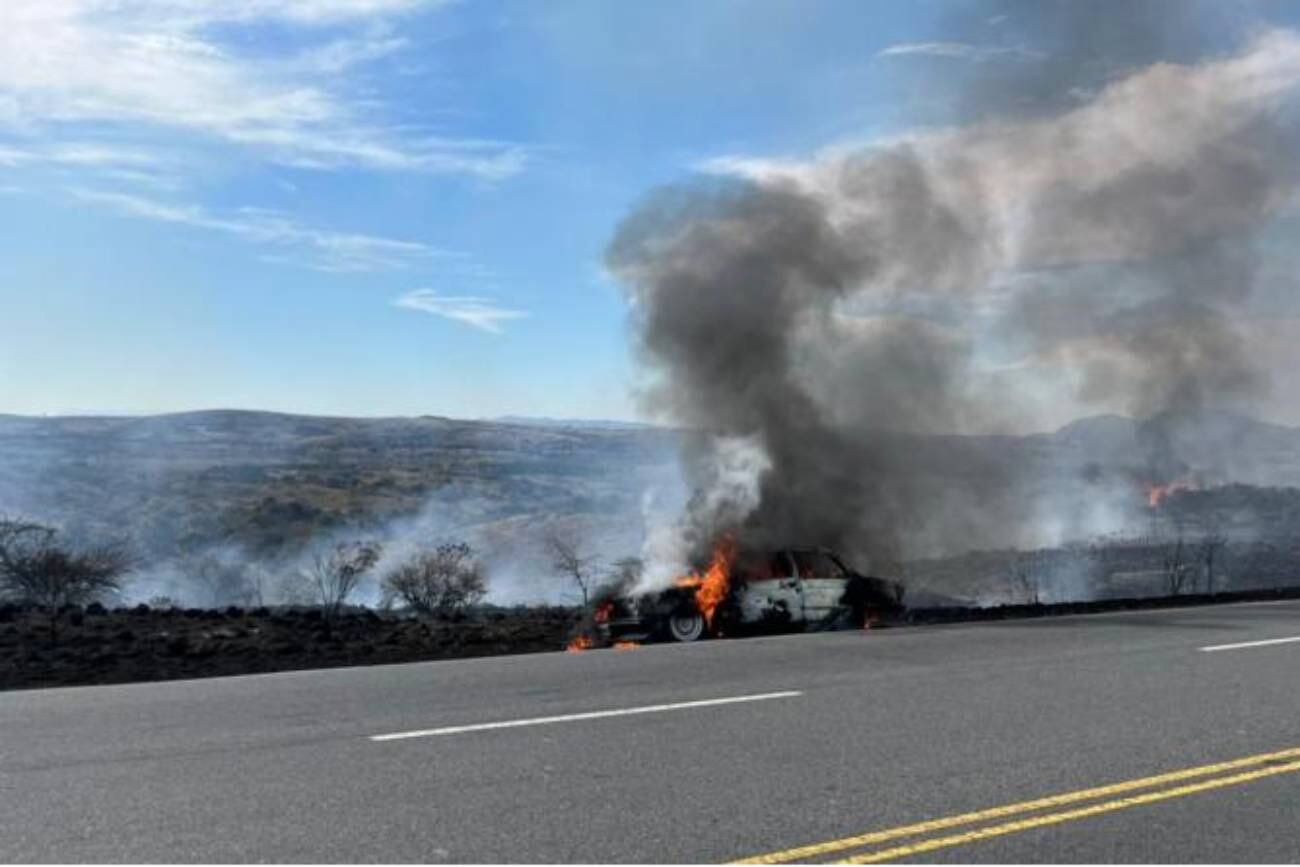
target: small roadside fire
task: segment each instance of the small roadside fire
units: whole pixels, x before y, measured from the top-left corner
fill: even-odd
[[[715,545],[710,566],[701,574],[693,574],[677,579],[676,586],[683,589],[694,589],[696,605],[706,622],[711,627],[718,607],[728,597],[731,581],[731,569],[737,553],[737,545],[733,535],[727,533]]]
[[[623,641],[616,641],[613,645],[613,649],[620,651],[634,650],[637,649],[641,646],[638,642],[625,640]]]
[[[1164,484],[1148,484],[1146,493],[1149,508],[1154,509],[1160,507],[1166,498],[1177,492],[1192,490],[1197,486],[1191,481],[1185,479]]]
[[[595,629],[588,628],[581,634],[572,639],[566,647],[566,651],[572,653],[579,653],[597,647],[593,632],[597,632],[602,625],[608,623],[614,610],[614,602],[607,600],[596,605],[592,612],[592,619]]]

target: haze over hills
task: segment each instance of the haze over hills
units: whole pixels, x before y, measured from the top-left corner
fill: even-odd
[[[143,417],[0,417],[0,511],[52,522],[83,536],[127,535],[149,565],[177,561],[215,548],[267,562],[290,563],[313,544],[341,533],[367,534],[414,543],[450,536],[472,539],[495,566],[497,599],[507,600],[553,598],[563,589],[536,549],[545,528],[566,524],[580,527],[606,561],[640,552],[649,512],[669,520],[688,495],[677,467],[678,432],[643,425],[518,420],[472,421],[438,418],[337,418],[221,410]],[[924,483],[933,489],[934,514],[917,516],[913,537],[902,540],[902,555],[929,556],[985,547],[1048,545],[1110,531],[1144,501],[1142,490],[1159,467],[1211,485],[1233,482],[1270,486],[1300,486],[1300,430],[1227,414],[1202,417],[1194,426],[1103,416],[1081,419],[1055,432],[1022,436],[915,436],[909,449]],[[154,591],[185,595],[179,579],[159,573],[152,578]]]

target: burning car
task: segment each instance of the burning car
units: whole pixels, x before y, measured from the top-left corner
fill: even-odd
[[[739,554],[733,543],[724,542],[719,545],[707,570],[678,579],[672,587],[658,592],[614,595],[602,602],[596,613],[596,627],[606,641],[663,639],[684,642],[765,629],[822,629],[844,624],[861,627],[873,618],[901,610],[904,588],[894,581],[857,574],[829,549],[811,547]]]

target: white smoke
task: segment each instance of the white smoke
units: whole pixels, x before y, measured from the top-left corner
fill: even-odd
[[[700,487],[700,497],[688,506],[693,515],[701,516],[711,527],[739,527],[761,503],[761,478],[772,467],[771,458],[758,437],[721,436],[708,438],[702,466],[706,468]],[[683,520],[680,515],[666,523],[663,512],[646,514],[646,539],[642,553],[644,571],[634,591],[647,592],[663,589],[691,569],[689,559],[697,546],[690,535],[694,523]]]

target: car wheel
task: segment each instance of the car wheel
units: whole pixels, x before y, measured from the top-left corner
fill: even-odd
[[[667,624],[667,631],[670,638],[677,642],[694,642],[704,637],[706,633],[706,621],[699,611],[683,610],[674,613],[669,616]]]

